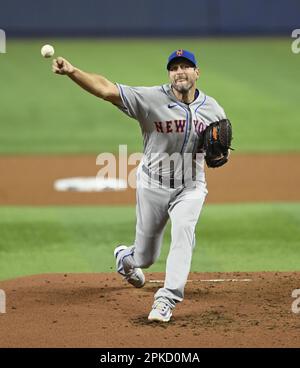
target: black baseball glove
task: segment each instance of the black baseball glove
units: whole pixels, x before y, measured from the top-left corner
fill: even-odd
[[[227,119],[223,119],[212,123],[208,126],[204,132],[203,143],[203,149],[205,153],[205,160],[208,167],[213,168],[219,167],[223,165],[228,161],[229,151],[232,139],[232,127],[230,121]]]

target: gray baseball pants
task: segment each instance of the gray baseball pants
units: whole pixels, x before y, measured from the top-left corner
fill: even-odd
[[[181,186],[173,189],[166,186],[157,184],[153,186],[153,179],[149,187],[149,177],[140,169],[137,175],[136,234],[134,245],[126,250],[126,254],[123,261],[125,269],[134,267],[147,268],[151,266],[158,258],[160,254],[165,226],[169,218],[171,222],[171,243],[166,265],[166,272],[164,286],[157,291],[154,297],[155,299],[162,298],[168,300],[170,304],[174,307],[176,303],[182,301],[184,297],[184,288],[187,281],[190,270],[193,250],[195,246],[195,229],[207,192],[206,183],[202,181],[195,181],[193,185],[187,187]]]

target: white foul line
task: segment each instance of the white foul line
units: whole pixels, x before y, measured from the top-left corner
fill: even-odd
[[[250,282],[253,280],[251,279],[200,279],[196,280],[187,280],[187,282]],[[163,280],[149,280],[149,283],[162,283],[165,281]]]

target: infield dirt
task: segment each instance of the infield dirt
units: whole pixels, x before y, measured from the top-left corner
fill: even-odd
[[[58,192],[54,190],[54,180],[73,177],[95,177],[100,169],[96,164],[96,156],[81,156],[0,156],[0,170],[1,174],[0,187],[0,205],[122,205],[135,203],[135,191],[131,189],[123,191],[97,192],[84,193],[80,192]],[[232,155],[229,163],[220,168],[206,170],[209,193],[205,203],[222,203],[288,201],[300,201],[300,154],[280,155]],[[132,166],[128,166],[128,170],[133,170]]]
[[[291,297],[292,290],[300,287],[300,272],[295,273],[192,273],[186,286],[185,301],[176,307],[171,321],[167,324],[148,322],[147,318],[153,299],[153,294],[162,283],[151,283],[150,280],[163,280],[164,274],[147,274],[148,281],[143,289],[135,289],[113,274],[53,274],[39,275],[0,282],[0,287],[7,292],[7,313],[0,315],[0,347],[196,347],[300,347],[300,316],[292,312],[292,303],[296,300]],[[251,281],[244,281],[205,282],[204,279],[251,279]]]

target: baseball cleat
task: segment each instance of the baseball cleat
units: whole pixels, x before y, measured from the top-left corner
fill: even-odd
[[[139,268],[133,268],[126,272],[123,266],[123,259],[126,255],[122,254],[124,250],[125,250],[129,247],[122,245],[119,246],[114,249],[114,256],[116,259],[116,269],[119,274],[122,275],[125,280],[132,285],[137,288],[142,288],[145,284],[145,277],[141,269]]]
[[[153,304],[152,309],[148,317],[148,321],[168,322],[170,319],[172,315],[172,310],[170,306],[166,303],[163,301],[158,301],[158,300]]]

